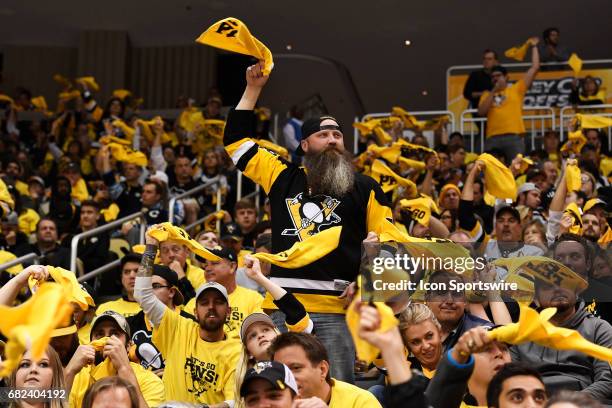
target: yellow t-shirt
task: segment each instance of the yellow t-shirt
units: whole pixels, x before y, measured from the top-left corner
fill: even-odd
[[[229,320],[226,324],[226,331],[229,337],[235,338],[239,338],[239,333],[242,322],[248,315],[257,312],[263,312],[262,308],[263,298],[259,293],[253,290],[236,285],[236,289],[229,295],[229,301],[231,312]],[[195,298],[192,298],[187,304],[184,309],[186,312],[195,316]]]
[[[351,384],[334,379],[332,379],[332,388],[329,408],[381,408],[380,404],[373,394],[365,390]]]
[[[165,367],[163,379],[167,399],[188,402],[214,404],[234,399],[234,381],[236,364],[242,349],[240,341],[232,338],[217,342],[206,342],[199,337],[199,324],[172,311],[167,308],[160,324],[153,332],[153,342],[165,358]]]
[[[204,270],[196,266],[189,263],[189,260],[187,263],[187,268],[185,274],[187,278],[195,290],[196,289],[205,283],[206,283]]]
[[[75,376],[72,388],[69,397],[69,403],[71,408],[80,408],[82,405],[82,401],[86,391],[90,385],[99,380],[108,376],[115,375],[113,365],[107,366],[112,370],[106,370],[104,362],[96,366],[90,365],[86,366]],[[166,401],[163,381],[152,372],[145,369],[139,364],[130,362],[130,365],[134,372],[141,392],[149,407],[156,407]]]
[[[96,316],[101,314],[108,310],[112,310],[122,315],[126,318],[137,314],[142,310],[139,304],[135,302],[128,301],[122,298],[100,304],[96,310]]]
[[[40,217],[38,213],[32,209],[28,208],[18,216],[18,224],[19,230],[27,235],[33,234],[36,230],[36,227],[40,219]]]
[[[486,136],[489,137],[505,134],[522,134],[526,132],[522,116],[523,99],[527,90],[524,80],[520,80],[515,83],[508,85],[505,89],[495,95],[493,103],[490,108],[487,117]],[[491,92],[485,91],[479,100],[481,104]]]

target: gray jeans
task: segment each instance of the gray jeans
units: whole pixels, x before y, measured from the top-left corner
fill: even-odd
[[[354,384],[355,350],[351,335],[346,324],[345,315],[339,314],[313,313],[308,313],[314,325],[315,335],[325,347],[327,351],[329,359],[331,374],[333,378]],[[285,316],[281,311],[277,311],[271,314],[271,318],[282,333],[287,331],[285,324]]]
[[[505,134],[503,135],[498,135],[490,137],[485,140],[485,152],[489,152],[493,149],[500,151],[504,156],[506,161],[506,165],[510,165],[511,161],[519,154],[525,154],[525,141],[523,137],[516,134]]]

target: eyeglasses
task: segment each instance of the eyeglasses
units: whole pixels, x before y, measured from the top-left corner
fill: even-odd
[[[165,288],[169,288],[172,286],[167,285],[163,285],[155,283],[151,285],[153,286],[151,287],[155,290],[156,289]]]

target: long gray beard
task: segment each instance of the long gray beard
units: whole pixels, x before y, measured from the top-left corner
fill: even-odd
[[[338,150],[334,148],[330,148],[313,155],[306,155],[302,163],[307,170],[307,181],[313,195],[319,195],[321,194],[339,198],[351,190],[354,184],[355,175],[353,167],[349,156],[346,152],[338,154]]]

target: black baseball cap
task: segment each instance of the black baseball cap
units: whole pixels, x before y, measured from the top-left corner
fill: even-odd
[[[248,384],[255,379],[263,379],[272,384],[275,389],[282,390],[289,388],[296,396],[298,393],[298,387],[294,376],[290,369],[285,365],[276,361],[262,361],[257,363],[247,371],[240,389],[240,396],[245,398],[248,387]]]
[[[310,118],[304,121],[301,128],[301,135],[300,142],[304,140],[313,134],[323,130],[339,130],[342,134],[342,130],[339,124],[338,120],[331,116],[321,116],[314,118]],[[299,156],[305,155],[301,147],[301,142],[294,153]],[[333,120],[337,125],[329,125],[321,126],[321,123],[326,120]]]
[[[232,239],[240,242],[243,238],[242,232],[239,225],[233,222],[232,223],[222,224],[221,227],[220,239],[225,240]]]
[[[502,213],[507,212],[511,213],[520,223],[521,217],[519,211],[514,207],[512,205],[506,204],[502,204],[496,208],[495,215],[496,220]]]
[[[225,247],[220,246],[216,246],[213,248],[208,250],[212,253],[223,259],[229,260],[229,261],[233,262],[237,262],[237,257],[236,253],[233,249]]]
[[[152,274],[158,276],[162,278],[167,282],[169,286],[175,288],[175,295],[172,302],[176,305],[182,305],[184,302],[184,296],[179,288],[179,281],[177,273],[165,265],[156,264],[153,266],[153,270]]]

